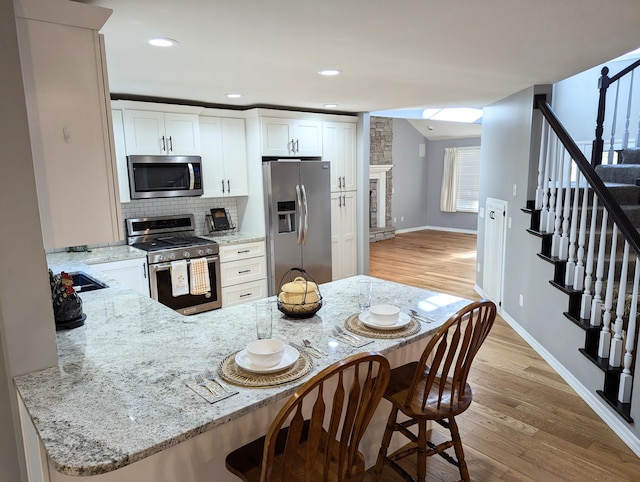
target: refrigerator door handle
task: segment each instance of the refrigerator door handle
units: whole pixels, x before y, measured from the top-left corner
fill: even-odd
[[[301,246],[303,231],[302,233],[303,227],[302,229],[303,224],[302,203],[301,192],[300,185],[296,185],[297,207],[297,211],[299,219],[297,230],[297,244]]]
[[[308,223],[308,214],[309,212],[305,186],[302,183],[301,188],[303,198],[304,208],[304,219],[303,240],[303,244],[307,245],[306,244],[307,239]]]

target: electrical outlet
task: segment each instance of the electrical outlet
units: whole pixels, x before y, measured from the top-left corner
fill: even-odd
[[[479,263],[477,263],[477,272],[479,273],[481,270],[481,264]]]
[[[396,217],[394,217],[393,220],[394,223],[396,223]]]
[[[513,189],[512,187],[513,195],[515,198],[517,194],[517,184],[513,184]]]
[[[401,222],[405,221],[404,220],[404,216],[401,216]]]
[[[519,306],[522,307],[523,307],[523,296],[521,293],[519,296]]]

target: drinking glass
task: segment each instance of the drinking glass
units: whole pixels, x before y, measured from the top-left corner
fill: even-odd
[[[272,303],[266,302],[256,303],[256,327],[258,339],[267,339],[272,337],[272,328],[273,320]]]
[[[372,294],[372,282],[369,280],[359,280],[358,283],[358,299],[360,310],[364,311],[368,310],[371,304]]]

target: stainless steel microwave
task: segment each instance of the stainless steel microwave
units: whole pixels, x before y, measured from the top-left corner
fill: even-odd
[[[127,159],[131,199],[143,199],[165,197],[199,196],[203,194],[202,175],[202,162],[200,156],[163,156],[129,155]]]

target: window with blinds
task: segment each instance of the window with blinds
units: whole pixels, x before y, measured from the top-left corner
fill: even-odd
[[[460,147],[458,150],[458,184],[456,204],[456,210],[460,212],[478,212],[479,203],[478,199],[480,174],[480,147]]]

